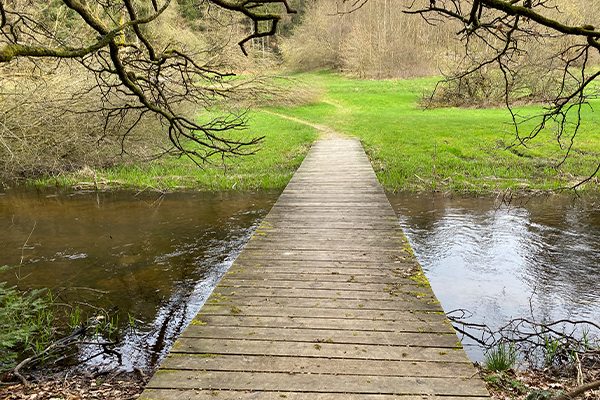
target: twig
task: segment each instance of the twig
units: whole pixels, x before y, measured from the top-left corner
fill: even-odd
[[[107,347],[108,346],[117,344],[117,342],[97,342],[75,341],[75,339],[86,334],[89,325],[95,321],[96,317],[91,317],[83,324],[68,336],[57,340],[51,344],[39,353],[33,356],[26,358],[13,368],[12,373],[14,376],[20,380],[24,387],[27,387],[29,384],[27,380],[20,372],[24,367],[31,363],[41,359],[45,356],[50,354],[57,349],[76,344],[98,345],[102,347],[104,353],[108,353],[116,355],[120,362],[122,356],[117,352]],[[105,313],[108,311],[101,310]],[[107,312],[110,312],[112,309]]]
[[[97,289],[86,287],[65,287],[67,288],[62,288],[60,291],[55,294],[55,297],[59,297],[63,292],[73,290],[83,290],[90,291],[102,294],[106,294],[110,293],[108,291],[104,291]]]
[[[20,374],[20,370],[28,364],[39,357],[37,354],[36,356],[32,356],[22,361],[16,366],[14,368],[12,372],[13,375],[20,380],[24,387],[28,387],[29,383],[24,376]]]
[[[140,381],[144,382],[146,379],[146,373],[145,375],[144,371],[137,367],[134,367],[134,370],[135,372],[138,376],[140,380]]]
[[[579,386],[572,391],[552,398],[551,400],[570,400],[582,394],[587,391],[595,389],[600,387],[600,380],[598,380],[587,384]]]
[[[34,225],[24,244],[23,244],[21,257],[17,274],[16,278],[17,276],[18,281],[20,281],[25,278],[21,278],[21,271],[20,269],[23,264],[24,258],[24,252],[28,242],[34,231],[38,221],[34,221]]]

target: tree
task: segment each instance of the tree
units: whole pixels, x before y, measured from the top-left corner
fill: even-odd
[[[123,128],[123,140],[144,117],[154,116],[167,131],[172,147],[163,149],[163,153],[188,156],[197,161],[207,161],[216,155],[223,157],[250,154],[261,138],[237,138],[230,132],[242,129],[246,122],[244,112],[227,112],[212,118],[197,116],[197,106],[208,110],[219,104],[219,99],[225,98],[240,90],[252,90],[242,82],[232,78],[234,74],[224,68],[214,49],[191,48],[180,42],[161,42],[153,32],[158,21],[171,9],[178,6],[173,0],[58,0],[49,2],[38,0],[0,0],[0,66],[28,59],[36,70],[48,71],[58,66],[75,62],[93,76],[94,86],[83,89],[80,95],[98,90],[97,105],[91,110],[73,110],[69,111],[101,113],[105,118],[104,133],[116,126]],[[205,3],[200,0],[187,0],[197,18],[211,18],[211,6],[243,15],[252,22],[252,26],[239,43],[242,53],[247,54],[245,46],[249,40],[273,34],[281,16],[268,10],[269,5],[283,5],[288,13],[294,12],[284,0],[264,0],[253,2],[242,0],[215,0]]]
[[[511,112],[517,140],[515,144],[526,146],[543,131],[550,128],[555,129],[555,138],[565,151],[560,165],[568,158],[581,123],[580,114],[583,107],[589,104],[589,100],[599,95],[594,83],[600,75],[600,71],[594,67],[600,54],[600,31],[595,28],[590,19],[598,17],[598,3],[591,1],[578,2],[586,8],[575,13],[563,10],[569,3],[558,0],[417,0],[409,6],[405,13],[421,15],[432,26],[444,20],[458,21],[462,27],[458,33],[464,43],[466,64],[464,69],[448,77],[447,81],[454,82],[458,88],[468,86],[473,78],[489,68],[495,68],[501,76],[505,104]],[[516,89],[514,84],[519,78],[519,61],[530,54],[536,48],[546,48],[549,54],[543,56],[545,68],[535,79],[541,79],[545,76],[556,77],[556,85],[546,98],[541,100],[545,106],[533,130],[521,131],[521,123],[530,119],[519,115],[513,108],[512,95]],[[578,186],[595,176],[600,170],[600,163],[596,170]],[[364,2],[358,1],[353,7],[360,7]]]

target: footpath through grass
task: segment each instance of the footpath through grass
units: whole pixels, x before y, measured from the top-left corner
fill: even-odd
[[[387,81],[358,81],[327,73],[304,75],[312,85],[323,87],[325,95],[320,103],[291,109],[273,109],[273,111],[332,128],[338,132],[361,138],[381,183],[389,190],[424,190],[495,191],[508,188],[537,190],[554,189],[570,185],[593,173],[597,165],[600,152],[600,126],[595,122],[593,112],[588,108],[583,110],[582,117],[584,121],[570,156],[560,168],[555,168],[563,158],[564,152],[553,138],[553,130],[545,131],[531,148],[517,147],[507,148],[514,140],[515,136],[509,112],[505,109],[439,109],[423,110],[418,104],[424,93],[429,93],[436,83],[435,79]],[[538,113],[542,107],[523,107],[517,111],[524,115]],[[533,124],[520,127],[525,133]]]
[[[324,72],[304,75],[298,77],[324,93],[316,103],[292,108],[270,108],[266,111],[289,116],[295,120],[260,111],[251,112],[250,126],[246,136],[266,136],[257,155],[230,160],[225,167],[218,164],[200,169],[187,159],[166,158],[138,165],[93,171],[81,171],[38,181],[37,184],[53,184],[89,188],[110,186],[164,189],[191,188],[205,190],[232,190],[283,189],[306,154],[312,142],[318,138],[318,130],[300,121],[325,127],[339,133],[361,138],[381,183],[390,191],[409,190],[415,191],[446,190],[477,192],[498,191],[506,188],[539,190],[556,189],[574,184],[592,173],[596,168],[600,151],[600,131],[592,110],[585,108],[582,114],[583,124],[570,155],[560,168],[556,168],[565,153],[553,138],[554,132],[549,128],[530,148],[508,146],[515,138],[509,112],[505,109],[442,109],[422,110],[419,100],[435,86],[436,79],[385,81],[359,81]],[[525,107],[517,110],[524,115],[538,113],[542,107]],[[525,132],[534,125],[520,127]],[[598,187],[595,182],[588,187]]]

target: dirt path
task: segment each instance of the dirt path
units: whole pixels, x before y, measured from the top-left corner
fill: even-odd
[[[261,109],[258,111],[268,114],[283,118],[306,125],[318,130],[320,133],[319,140],[330,140],[344,138],[348,138],[348,135],[337,132],[330,128],[324,125],[314,124],[310,122],[294,117]]]

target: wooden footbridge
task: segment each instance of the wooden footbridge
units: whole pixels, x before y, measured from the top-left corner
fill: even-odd
[[[335,139],[317,142],[273,208],[199,313],[186,329],[147,386],[141,399],[282,399],[301,400],[374,399],[461,399],[482,400],[489,397],[421,270],[358,139]]]

